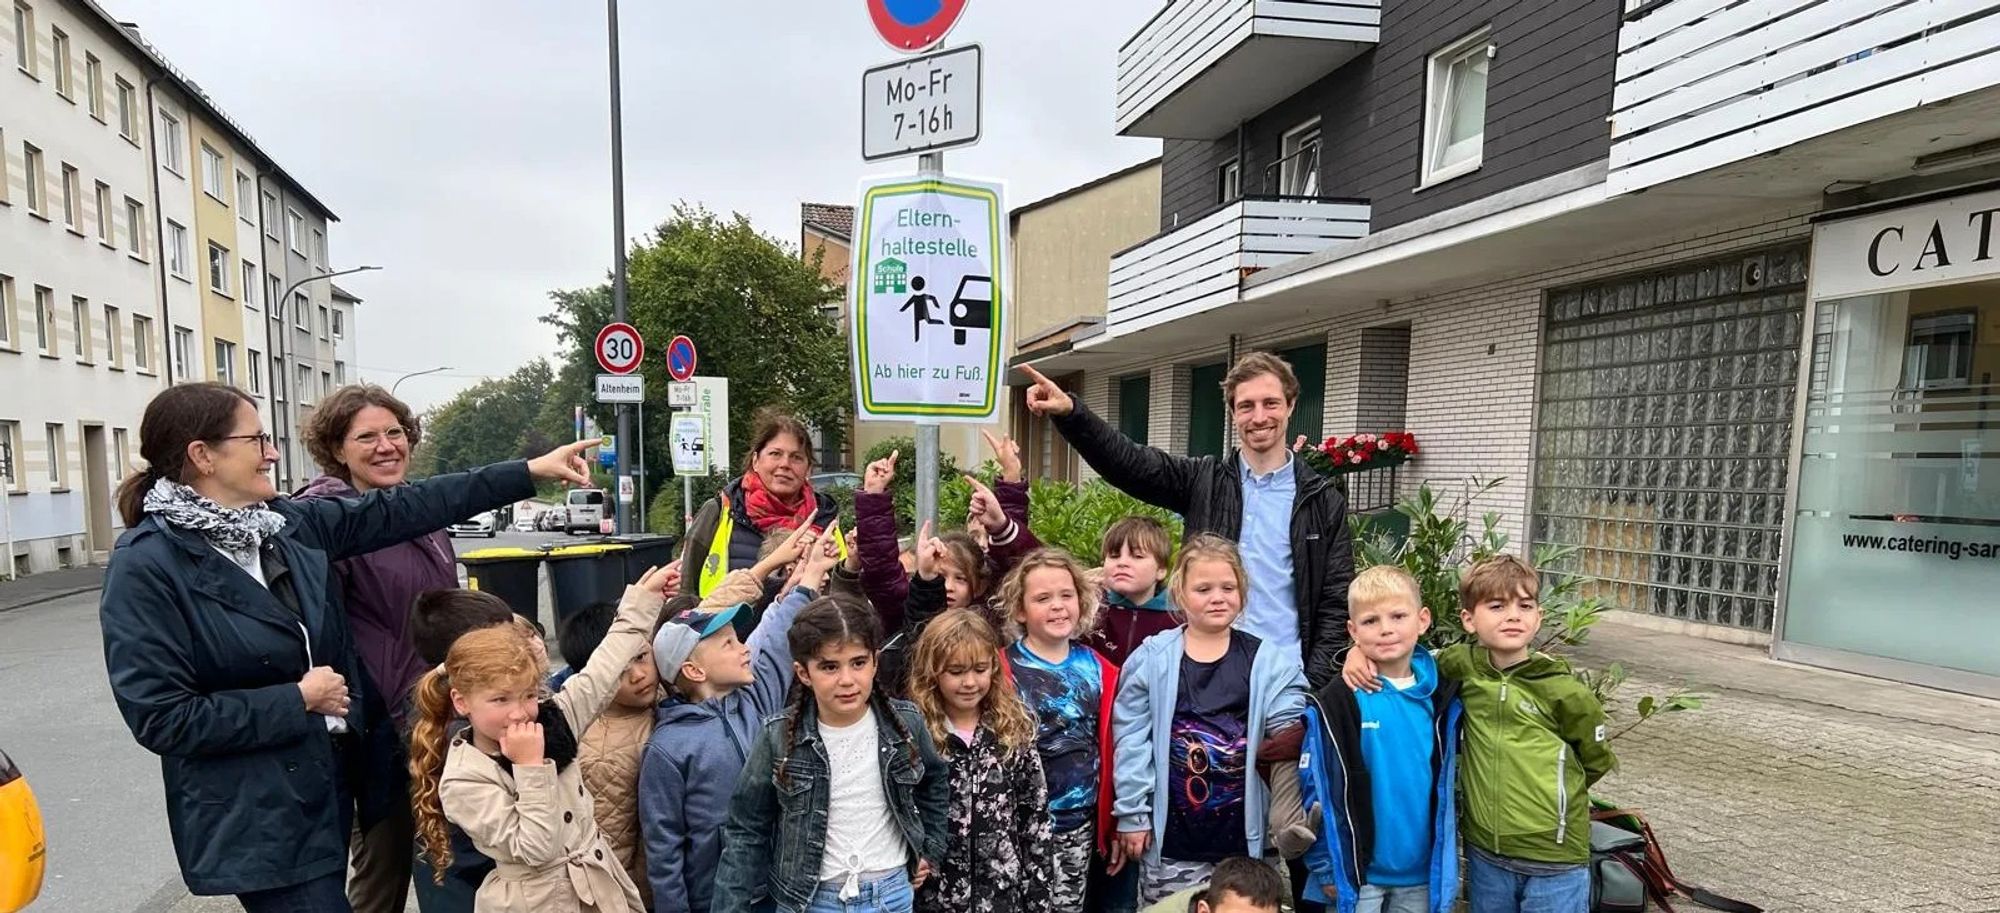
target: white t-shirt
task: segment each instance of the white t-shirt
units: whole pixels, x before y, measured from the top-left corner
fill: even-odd
[[[1410,690],[1416,686],[1417,678],[1414,674],[1407,677],[1384,676],[1384,679],[1400,691]]]
[[[848,880],[855,875],[904,867],[910,857],[909,849],[889,807],[883,786],[876,719],[871,708],[853,725],[835,728],[822,721],[817,725],[831,766],[828,825],[820,875],[820,881]]]

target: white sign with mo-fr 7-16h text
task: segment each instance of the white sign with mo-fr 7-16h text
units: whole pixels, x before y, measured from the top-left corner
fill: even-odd
[[[864,70],[862,132],[863,160],[873,161],[976,144],[980,140],[982,107],[981,80],[982,51],[979,45],[969,45]]]
[[[1008,242],[1001,185],[939,176],[913,176],[865,181],[857,213],[853,266],[854,314],[850,322],[858,418],[865,420],[991,422],[1000,394],[1007,323]]]

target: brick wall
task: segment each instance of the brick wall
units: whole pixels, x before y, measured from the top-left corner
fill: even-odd
[[[1355,394],[1356,430],[1372,432],[1401,430],[1405,424],[1411,338],[1411,328],[1406,326],[1364,327],[1358,334],[1359,369]]]

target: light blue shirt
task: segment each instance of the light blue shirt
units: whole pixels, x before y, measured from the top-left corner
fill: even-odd
[[[1244,511],[1239,546],[1251,582],[1247,603],[1237,626],[1261,639],[1267,648],[1280,650],[1297,663],[1303,663],[1293,582],[1293,561],[1290,536],[1291,519],[1297,485],[1291,454],[1283,466],[1267,474],[1255,475],[1246,461],[1240,466]]]

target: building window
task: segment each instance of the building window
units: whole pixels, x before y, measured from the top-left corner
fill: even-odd
[[[230,295],[230,282],[231,272],[228,249],[211,241],[208,245],[208,279],[212,292],[226,296]]]
[[[1431,56],[1428,69],[1421,183],[1426,186],[1476,170],[1481,164],[1490,51],[1489,34],[1483,30]]]
[[[242,278],[241,293],[245,307],[256,307],[256,294],[258,286],[255,264],[247,260],[241,262]]]
[[[1219,168],[1217,178],[1217,204],[1228,204],[1241,198],[1241,170],[1240,161],[1233,159]]]
[[[287,243],[292,252],[305,256],[304,246],[307,242],[305,236],[306,232],[304,218],[297,210],[287,210]]]
[[[19,491],[25,490],[25,474],[21,469],[18,462],[22,451],[22,446],[18,423],[13,421],[0,421],[0,480],[4,480],[6,490]]]
[[[168,264],[171,274],[184,280],[188,279],[189,265],[188,233],[185,227],[170,220],[166,223],[167,227]]]
[[[254,349],[246,349],[246,371],[248,391],[254,395],[263,396],[263,366],[261,353]]]
[[[135,368],[143,372],[151,372],[151,355],[153,351],[152,324],[151,318],[135,314],[132,319],[133,331],[133,361]]]
[[[16,306],[16,299],[14,279],[10,276],[0,275],[0,348],[12,348],[14,344],[13,331],[13,322]]]
[[[332,335],[337,339],[344,337],[344,312],[336,308],[332,313]]]
[[[58,94],[67,100],[73,100],[73,79],[70,40],[68,35],[59,28],[51,27],[52,60],[55,70],[55,87]]]
[[[79,172],[75,167],[66,163],[61,166],[61,182],[63,197],[64,223],[72,231],[78,231],[82,217],[82,204]]]
[[[325,305],[318,307],[318,334],[320,339],[329,339],[331,334],[331,325],[330,310]]]
[[[320,371],[321,389],[321,396],[324,397],[330,395],[333,389],[332,373],[328,371]]]
[[[114,81],[118,112],[120,132],[123,137],[129,140],[136,140],[137,122],[137,114],[136,95],[134,87],[122,77],[115,77]]]
[[[112,209],[112,199],[111,188],[105,183],[99,182],[95,184],[98,238],[103,245],[114,248],[114,213]]]
[[[7,203],[10,199],[9,186],[11,182],[9,178],[8,157],[5,152],[5,128],[0,126],[0,203]]]
[[[102,76],[102,62],[93,54],[86,52],[85,57],[86,90],[88,110],[92,116],[102,122],[105,118],[105,109]]]
[[[119,308],[105,304],[103,324],[108,362],[112,368],[123,368],[123,348],[120,333],[121,325]]]
[[[309,365],[300,364],[296,366],[297,383],[294,389],[300,403],[308,403],[313,401],[312,392],[312,371]]]
[[[181,121],[172,113],[163,109],[160,113],[161,120],[160,151],[163,164],[172,174],[184,177],[184,155],[187,148]]]
[[[320,229],[313,229],[311,234],[312,240],[312,247],[311,254],[313,263],[323,271],[327,265],[325,235]]]
[[[227,205],[227,201],[224,195],[226,186],[226,170],[224,160],[219,153],[203,142],[201,149],[203,191],[212,198]]]
[[[278,233],[280,226],[278,212],[278,204],[276,196],[266,191],[262,196],[261,218],[266,236],[275,240],[279,239]]]
[[[284,402],[286,398],[286,389],[287,385],[283,359],[274,355],[271,359],[271,367],[270,374],[271,378],[273,399],[278,402]]]
[[[1280,193],[1285,196],[1300,197],[1311,197],[1319,195],[1320,183],[1322,132],[1319,118],[1316,117],[1289,130],[1282,136],[1280,146]]]
[[[294,325],[299,329],[310,331],[310,300],[304,291],[294,291],[292,305]]]
[[[346,362],[336,360],[334,368],[334,382],[336,386],[346,386],[348,382]]]
[[[277,276],[266,272],[266,285],[265,306],[272,320],[281,320],[284,307],[282,296],[281,279]]]
[[[1219,362],[1214,364],[1194,367],[1191,372],[1191,391],[1189,409],[1188,455],[1194,457],[1223,455],[1227,409],[1224,402],[1222,384],[1228,365]]]
[[[130,458],[128,428],[113,428],[113,448],[116,465],[113,473],[120,479],[133,470]]]
[[[242,171],[237,171],[235,175],[236,185],[236,193],[233,205],[236,209],[240,220],[249,223],[254,219],[252,205],[254,201],[250,177]]]
[[[214,363],[213,370],[215,379],[220,382],[233,385],[235,381],[235,343],[218,339],[214,345]]]
[[[137,258],[145,259],[145,231],[146,221],[144,204],[127,196],[125,200],[125,209],[128,239],[127,248],[131,255]]]
[[[1121,433],[1140,446],[1147,446],[1149,442],[1150,412],[1150,375],[1141,373],[1117,380],[1118,402],[1117,406],[1118,426]]]
[[[1971,387],[1974,368],[1975,339],[1979,314],[1975,311],[1958,311],[1911,316],[1903,362],[1903,387],[1920,391],[1963,389]]]
[[[73,352],[78,361],[88,363],[92,359],[89,323],[89,304],[86,298],[79,296],[72,296],[72,320],[74,333]]]
[[[17,2],[14,6],[14,16],[16,55],[17,66],[31,76],[35,76],[38,68],[35,51],[36,39],[32,8],[25,3]]]
[[[34,290],[34,305],[37,324],[38,350],[42,354],[55,357],[56,341],[56,317],[54,309],[54,291],[46,287],[36,286]]]
[[[194,335],[191,329],[176,326],[173,331],[173,364],[176,376],[182,380],[192,377],[192,346]]]
[[[24,177],[26,185],[28,211],[46,219],[46,178],[42,151],[31,144],[24,143]]]
[[[48,444],[47,459],[47,479],[52,489],[60,490],[67,488],[65,481],[68,452],[67,454],[65,427],[57,423],[45,424],[45,431]]]

